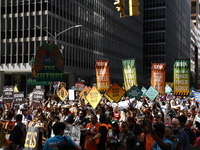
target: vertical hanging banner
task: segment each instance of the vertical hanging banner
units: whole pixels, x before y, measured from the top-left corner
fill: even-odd
[[[104,92],[108,89],[110,88],[110,82],[109,67],[109,61],[107,60],[97,60],[96,63],[96,76],[97,84],[97,88],[100,92]]]
[[[166,64],[164,63],[152,63],[151,72],[151,86],[153,86],[159,93],[163,95],[165,92],[165,80],[166,68]]]
[[[174,95],[188,95],[189,93],[190,87],[189,89],[190,79],[190,60],[175,60],[174,65]]]
[[[122,60],[123,70],[124,81],[125,87],[125,91],[128,91],[133,85],[137,86],[137,82],[136,71],[135,63],[135,59],[131,59],[133,60]]]

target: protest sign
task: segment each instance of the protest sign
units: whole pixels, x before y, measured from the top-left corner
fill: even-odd
[[[20,104],[25,103],[24,96],[24,92],[17,92],[15,93],[14,94],[14,106],[17,110],[18,109]]]
[[[110,81],[109,66],[109,61],[107,60],[97,60],[96,63],[95,68],[96,66],[96,74],[97,88],[99,91],[104,92],[108,89],[110,88]]]
[[[33,91],[32,102],[36,104],[38,106],[41,104],[44,98],[44,94],[45,90],[43,89],[34,89]]]
[[[94,85],[87,95],[86,98],[90,104],[93,108],[93,109],[97,109],[96,108],[99,103],[101,99],[101,95],[98,91]]]
[[[146,95],[149,99],[153,101],[159,93],[151,86],[150,87],[145,94],[146,94]]]
[[[194,97],[197,102],[200,102],[200,93],[198,92],[192,92],[194,93]]]
[[[26,137],[24,146],[24,150],[35,150],[39,149],[39,127],[34,127],[30,126],[28,129],[27,134],[26,132]]]
[[[118,103],[121,98],[125,93],[125,90],[121,88],[118,84],[114,83],[110,89],[106,92],[107,97],[108,96],[116,102]]]
[[[6,101],[6,103],[12,103],[13,102],[14,94],[14,86],[4,86],[3,91],[3,101]]]
[[[82,91],[83,90],[85,86],[84,83],[79,81],[79,82],[76,83],[75,86],[72,87],[72,89]]]
[[[63,101],[65,97],[66,99],[68,97],[68,93],[66,89],[64,88],[66,87],[62,87],[57,94],[59,98]]]
[[[165,88],[165,93],[170,94],[172,92],[172,88],[168,85],[166,85]]]
[[[152,63],[151,72],[151,86],[153,86],[159,93],[163,95],[165,91],[165,80],[166,68],[166,64],[164,63]]]
[[[173,88],[174,92],[174,95],[187,95],[189,94],[190,76],[190,60],[175,60],[174,65],[174,90]]]
[[[132,60],[122,60],[123,70],[124,81],[125,87],[125,91],[127,91],[134,85],[138,86],[137,85],[137,81],[136,70],[135,63],[135,59],[130,59]]]
[[[136,100],[143,94],[142,91],[140,91],[134,84],[129,90],[127,93],[127,96],[131,98],[135,98]]]
[[[66,125],[66,127],[64,131],[64,135],[67,136],[69,136],[78,146],[80,143],[80,134],[81,136],[80,127],[78,126]]]
[[[142,87],[141,90],[143,92],[142,96],[145,97],[146,95],[145,94],[147,90],[145,87]]]
[[[69,100],[75,100],[75,96],[74,91],[73,89],[69,89],[68,91],[69,95]]]

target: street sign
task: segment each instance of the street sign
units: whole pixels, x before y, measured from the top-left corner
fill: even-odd
[[[110,88],[106,94],[108,96],[116,102],[118,103],[121,98],[125,93],[125,90],[121,88],[118,84],[114,83],[111,88]]]
[[[93,86],[91,90],[89,92],[86,97],[87,100],[93,108],[93,109],[97,109],[96,108],[101,100],[101,95],[98,90],[97,90],[95,86]]]
[[[134,98],[134,96],[136,100],[144,93],[138,89],[134,84],[129,90],[127,93],[127,96],[131,98]]]
[[[165,88],[165,93],[170,94],[172,92],[172,88],[168,85],[166,85]]]
[[[159,93],[151,86],[150,87],[145,94],[149,99],[153,101]]]
[[[145,87],[142,87],[141,90],[143,92],[142,96],[145,97],[146,95],[145,94],[147,90]]]
[[[64,88],[66,87],[62,87],[57,94],[59,98],[60,98],[63,102],[64,98],[68,97],[68,93],[66,89]]]

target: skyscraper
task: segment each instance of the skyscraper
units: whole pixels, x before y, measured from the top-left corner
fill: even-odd
[[[161,0],[157,1],[153,0],[144,0],[144,55],[143,59],[144,69],[145,78],[150,79],[150,75],[151,65],[152,62],[158,62],[167,63],[166,82],[173,82],[173,64],[175,59],[190,59],[190,9],[191,11],[189,0],[174,0],[176,1]]]
[[[74,28],[58,36],[57,40],[59,49],[62,49],[62,53],[64,58],[64,66],[65,80],[67,84],[67,88],[71,88],[78,79],[84,80],[87,85],[91,85],[96,82],[95,79],[94,64],[95,60],[105,58],[109,59],[110,68],[111,82],[123,82],[121,59],[136,58],[137,72],[141,74],[143,70],[142,51],[143,47],[142,40],[143,36],[142,32],[143,28],[143,16],[141,12],[139,17],[126,18],[120,19],[117,11],[116,11],[112,1],[104,0],[38,0],[1,0],[0,3],[1,15],[0,36],[1,40],[0,49],[0,56],[1,86],[18,84],[19,90],[29,93],[33,87],[27,87],[26,82],[29,78],[33,78],[29,61],[35,56],[36,52],[43,42],[54,43],[54,39],[47,33],[48,32],[53,35],[62,31],[70,27],[78,24],[83,25],[81,28]],[[140,0],[140,11],[143,12],[143,4]],[[47,29],[46,33],[43,29],[35,28],[37,26]],[[140,75],[138,81],[142,80]]]

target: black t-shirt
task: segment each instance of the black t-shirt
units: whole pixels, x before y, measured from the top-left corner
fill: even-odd
[[[72,114],[68,114],[64,119],[64,122],[71,123],[71,124],[74,123],[73,116]]]
[[[108,131],[106,127],[104,126],[100,126],[99,129],[98,133],[102,134],[101,135],[100,140],[99,138],[99,143],[97,145],[97,150],[105,150],[105,144],[107,141],[107,133]]]

